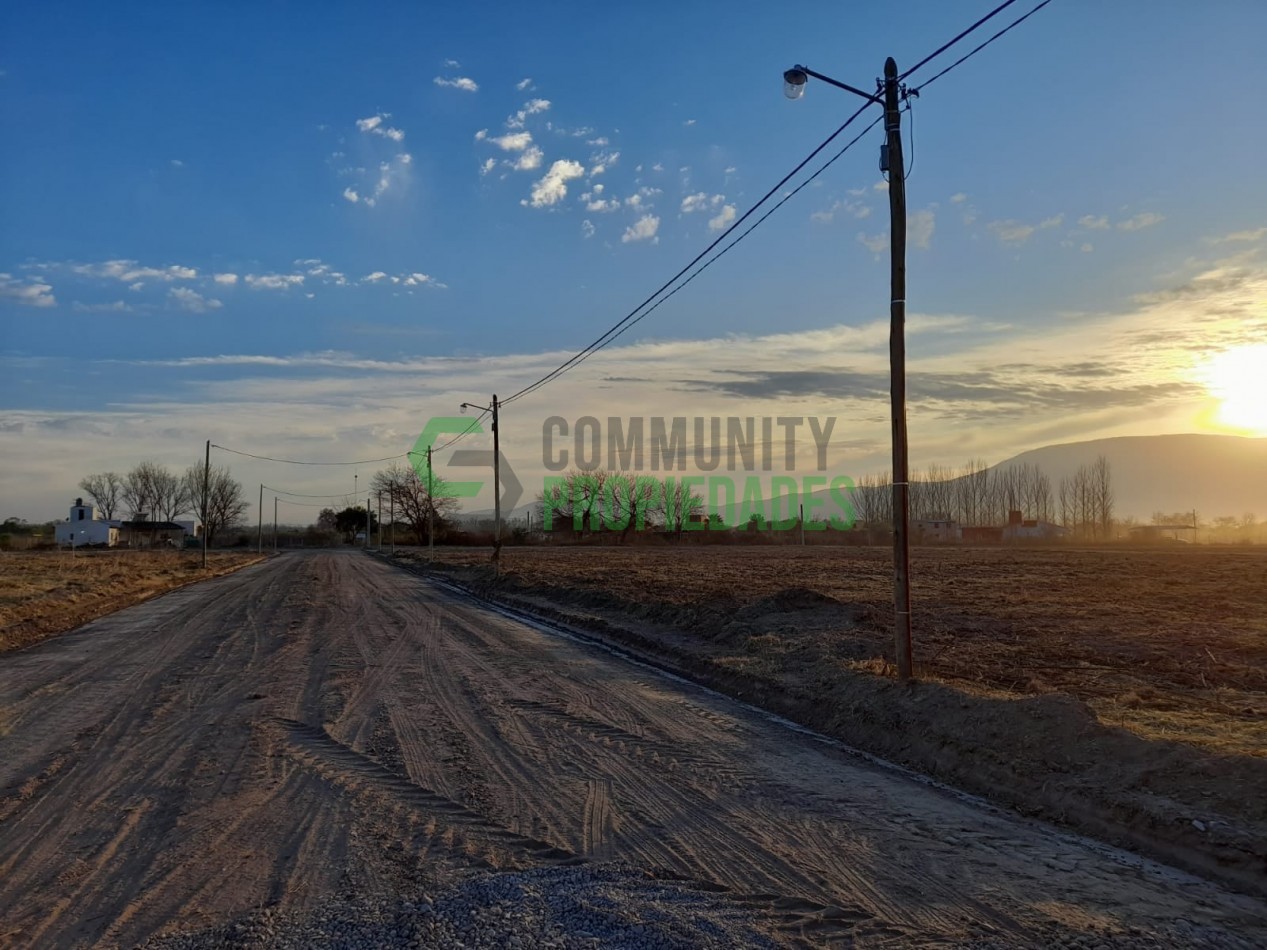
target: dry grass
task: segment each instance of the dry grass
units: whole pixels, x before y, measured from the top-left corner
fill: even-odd
[[[1086,702],[1104,723],[1121,725],[1144,738],[1179,741],[1224,754],[1267,757],[1267,550],[1187,547],[1181,550],[1107,549],[924,548],[913,552],[912,578],[917,670],[920,677],[991,696],[1066,693]],[[702,638],[733,644],[732,664],[774,675],[843,667],[891,676],[891,553],[879,548],[722,547],[673,548],[510,548],[502,551],[506,574],[526,588],[628,606],[650,620],[686,619]],[[487,565],[487,551],[442,550],[440,561],[453,567]]]
[[[233,571],[261,559],[255,554],[211,553],[207,569],[201,568],[201,554],[176,551],[150,552],[126,551],[102,551],[89,553],[48,552],[0,554],[0,652],[19,648],[78,626],[103,615],[183,585]]]

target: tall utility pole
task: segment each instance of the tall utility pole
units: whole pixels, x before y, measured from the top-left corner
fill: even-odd
[[[500,506],[501,490],[499,472],[500,453],[499,448],[499,404],[497,395],[493,393],[491,402],[492,416],[494,484],[495,511],[494,544],[493,561],[495,566],[500,564],[501,532],[501,523]]]
[[[396,552],[394,533],[394,526],[395,522],[394,513],[394,491],[389,491],[389,519],[391,530],[390,536],[391,550],[393,556]]]
[[[381,489],[377,493],[377,506],[379,530],[378,535],[378,549],[381,553],[383,537],[382,539],[383,530],[382,519]]]
[[[371,498],[367,493],[366,508],[366,522],[364,547],[367,551],[370,546],[372,531],[372,507]]]
[[[889,198],[891,217],[891,317],[890,340],[892,441],[892,469],[895,597],[895,649],[898,677],[905,682],[912,674],[912,649],[909,574],[909,470],[907,442],[905,349],[904,329],[906,306],[905,258],[907,229],[904,161],[900,130],[900,90],[896,61],[889,56],[884,67],[884,103],[887,140],[881,166],[889,175]]]
[[[432,455],[432,447],[428,444],[427,451],[427,501],[428,505],[427,520],[427,527],[429,556],[433,556],[434,548],[434,507],[433,484]]]
[[[274,511],[273,534],[273,550],[275,554],[278,549],[278,499],[276,495],[274,498]]]
[[[260,483],[258,511],[257,540],[257,553],[262,555],[262,526],[263,504],[263,494],[264,486]]]
[[[909,581],[909,469],[907,445],[905,346],[904,331],[906,303],[905,259],[907,226],[906,217],[905,172],[900,133],[900,102],[908,95],[916,95],[917,91],[908,92],[899,81],[896,63],[890,56],[885,62],[882,98],[799,65],[784,72],[784,95],[793,100],[801,98],[810,76],[874,103],[883,105],[886,139],[881,151],[880,170],[888,173],[891,222],[891,323],[890,336],[894,565],[895,653],[899,680],[906,681],[912,674],[912,648]]]
[[[210,440],[207,439],[205,449],[205,459],[203,485],[203,494],[201,510],[202,528],[202,567],[206,569],[208,561],[208,519],[209,493],[209,476]]]

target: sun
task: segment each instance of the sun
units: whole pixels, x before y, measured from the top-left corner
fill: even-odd
[[[1202,374],[1208,391],[1220,402],[1213,419],[1220,426],[1239,431],[1247,435],[1267,436],[1267,342],[1241,346],[1221,352],[1210,358]]]

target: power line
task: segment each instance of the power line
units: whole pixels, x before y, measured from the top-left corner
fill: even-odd
[[[278,488],[272,486],[264,485],[264,489],[278,494],[304,498],[341,498],[349,496],[356,497],[358,493],[356,491],[324,494],[308,494],[291,492]]]
[[[220,445],[212,442],[211,447],[249,458],[279,463],[302,465],[359,465],[398,460],[407,457],[410,453],[382,458],[350,461],[306,461],[269,457],[245,452]]]
[[[608,340],[579,359],[578,364],[598,350],[613,342],[631,328],[681,290],[750,234],[777,210],[820,175],[883,119],[882,113],[865,128],[859,134],[795,189],[786,195],[733,241],[702,265],[685,280],[646,311],[617,332]]]
[[[489,414],[490,410],[482,410],[479,415],[475,417],[467,428],[439,446],[432,449],[433,454],[442,450],[455,443],[471,433],[478,424]],[[409,454],[414,455],[425,455],[425,453],[416,453],[411,451]]]
[[[1006,0],[1002,4],[964,30],[949,41],[925,57],[899,76],[899,80],[904,80],[920,68],[946,51],[998,14],[1018,0]]]
[[[929,85],[967,60],[999,38],[1023,22],[1049,4],[1052,0],[1043,0],[1031,10],[983,42],[966,54],[937,73],[918,87],[917,92]]]
[[[644,309],[663,293],[722,242],[808,164],[874,103],[868,102],[862,106],[802,160],[759,200],[693,259],[625,316],[594,341],[546,375],[503,400],[501,404],[506,405],[544,385],[587,357],[589,353],[604,346]]]

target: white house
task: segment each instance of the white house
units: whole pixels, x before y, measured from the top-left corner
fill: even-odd
[[[87,545],[113,546],[118,543],[119,532],[118,523],[106,521],[99,518],[97,509],[91,504],[84,504],[83,498],[77,498],[69,510],[69,520],[55,525],[55,540],[58,546],[72,546],[77,547]]]
[[[77,498],[69,511],[69,520],[55,524],[55,540],[58,546],[115,546],[121,544],[138,547],[181,545],[186,537],[201,537],[201,522],[195,519],[172,522],[153,522],[140,515],[134,520],[103,520],[94,505],[84,503],[83,498]]]

